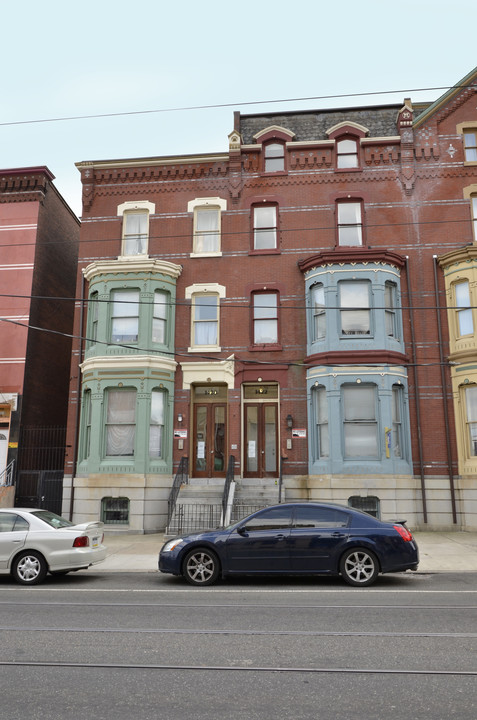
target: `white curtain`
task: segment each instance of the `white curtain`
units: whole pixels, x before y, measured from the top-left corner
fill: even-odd
[[[164,392],[160,391],[153,391],[151,395],[151,415],[149,441],[149,453],[151,457],[162,457],[162,446],[164,422]]]
[[[204,252],[219,252],[219,210],[214,208],[201,209],[201,208],[196,210],[196,225],[195,248],[195,252],[199,253]]]
[[[135,426],[136,390],[121,390],[119,391],[111,390],[108,392],[107,419],[107,441],[106,454],[109,456],[134,456]]]

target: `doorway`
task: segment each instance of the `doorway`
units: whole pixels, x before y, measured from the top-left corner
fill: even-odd
[[[277,421],[278,409],[278,403],[246,403],[244,407],[245,464],[244,477],[278,477],[278,425]]]
[[[225,388],[206,388],[196,387],[194,395],[193,430],[193,450],[192,476],[197,478],[204,477],[225,477],[227,466],[226,450],[227,446],[227,402],[220,402],[222,394],[226,394]]]

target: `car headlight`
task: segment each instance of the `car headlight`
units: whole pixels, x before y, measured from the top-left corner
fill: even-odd
[[[178,545],[183,542],[183,538],[175,538],[164,545],[161,551],[162,552],[169,552],[173,550]]]

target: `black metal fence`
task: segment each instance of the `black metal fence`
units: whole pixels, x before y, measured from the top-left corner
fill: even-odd
[[[212,530],[221,527],[222,513],[223,511],[222,504],[209,504],[185,503],[183,504],[176,504],[174,514],[166,529],[166,535],[179,535],[184,533],[201,532],[207,530]],[[234,523],[263,508],[264,504],[253,505],[249,504],[233,503],[230,522]]]

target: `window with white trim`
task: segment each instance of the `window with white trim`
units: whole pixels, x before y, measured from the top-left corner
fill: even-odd
[[[285,170],[285,146],[283,143],[271,142],[264,145],[264,168],[265,172],[277,172]]]
[[[395,458],[403,458],[403,434],[402,417],[403,413],[402,409],[403,403],[403,387],[399,385],[393,385],[392,390],[392,452]]]
[[[341,139],[336,142],[336,164],[338,169],[346,169],[359,167],[358,142],[354,139]]]
[[[472,385],[465,388],[466,413],[467,429],[467,433],[469,441],[470,455],[472,457],[477,457],[477,385]]]
[[[144,256],[148,254],[149,236],[149,219],[151,214],[155,212],[155,205],[148,201],[128,201],[118,206],[118,215],[122,217],[122,236],[121,257],[129,257]]]
[[[162,291],[156,290],[154,294],[153,321],[152,328],[152,342],[167,345],[167,323],[169,308],[169,297],[168,293]]]
[[[325,301],[324,286],[321,282],[312,287],[312,306],[313,318],[312,341],[313,342],[324,339],[326,336],[326,318]]]
[[[397,306],[397,287],[395,283],[387,281],[385,284],[384,298],[385,302],[385,327],[387,336],[390,337],[398,338],[398,328],[396,308]]]
[[[463,132],[464,144],[464,153],[466,162],[477,162],[477,130],[467,130]]]
[[[219,197],[206,197],[204,198],[198,198],[188,202],[188,212],[193,212],[193,247],[192,256],[217,255],[221,254],[221,222],[222,212],[227,209],[227,201]]]
[[[215,294],[195,294],[192,299],[193,301],[192,309],[193,319],[192,342],[193,346],[218,346],[218,327],[219,313],[218,296]]]

